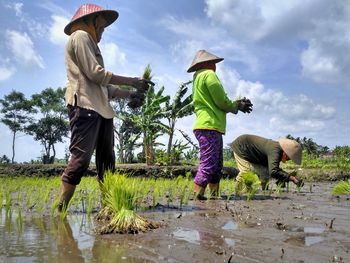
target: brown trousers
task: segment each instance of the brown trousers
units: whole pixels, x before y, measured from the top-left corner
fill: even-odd
[[[67,166],[62,175],[62,181],[74,185],[78,185],[80,182],[82,177],[86,172],[89,166],[94,150],[96,150],[95,156],[96,158],[96,166],[98,179],[102,180],[105,171],[108,170],[114,171],[115,167],[114,136],[113,119],[105,119],[95,111],[81,108],[76,106],[68,106],[71,134],[71,140],[69,149],[71,153],[71,157]]]

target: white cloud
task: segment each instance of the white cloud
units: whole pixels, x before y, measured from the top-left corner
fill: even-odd
[[[49,29],[49,38],[52,43],[62,46],[64,46],[66,42],[68,37],[64,32],[64,28],[68,23],[69,21],[70,20],[66,18],[61,16],[53,15],[51,17],[53,21],[50,28]]]
[[[7,44],[15,58],[19,63],[23,63],[29,66],[37,66],[41,68],[45,68],[43,60],[41,56],[35,51],[33,42],[32,41],[30,37],[25,32],[23,33],[17,31],[11,30],[7,30],[6,33],[6,38],[8,42]]]
[[[183,40],[175,42],[171,47],[171,51],[175,62],[182,61],[185,63],[186,67],[189,66],[196,52],[200,49],[205,49],[219,56],[224,57],[226,61],[240,63],[249,67],[253,71],[257,71],[260,67],[259,62],[255,55],[249,50],[245,43],[239,41],[231,34],[223,28],[214,26],[204,21],[194,20],[181,20],[168,16],[162,19],[162,25],[168,30],[180,36]]]
[[[6,67],[0,66],[0,81],[3,81],[8,79],[14,74],[15,70],[13,67]]]
[[[22,15],[23,3],[16,2],[18,3],[13,3],[5,5],[6,8],[12,9],[14,10],[17,17],[20,17]]]
[[[20,16],[22,13],[23,3],[16,3],[14,4],[14,8],[16,15],[16,16]]]
[[[119,47],[115,44],[110,42],[106,43],[104,43],[100,44],[101,51],[103,55],[105,66],[108,69],[114,69],[114,68],[118,69],[118,72],[120,72],[120,67],[124,67],[126,63],[126,54],[121,51]]]
[[[255,61],[253,55],[250,65],[258,65],[262,63],[269,65],[270,61],[266,61],[266,57],[262,56],[262,51],[264,44],[274,49],[275,59],[286,57],[291,47],[300,50],[300,63],[303,76],[319,83],[336,83],[350,89],[350,42],[350,1],[342,1],[311,0],[306,2],[301,0],[289,1],[281,1],[277,0],[265,1],[243,0],[232,1],[228,0],[206,0],[206,7],[205,11],[208,17],[213,23],[230,32],[232,38],[238,39],[247,45],[255,47],[255,51],[251,49],[261,61]],[[291,63],[285,59],[284,63]],[[238,54],[242,54],[237,48]],[[250,57],[245,55],[245,59]]]
[[[327,121],[334,118],[336,111],[334,107],[317,103],[311,98],[303,94],[299,94],[292,96],[287,96],[280,91],[265,88],[264,85],[258,82],[252,82],[241,79],[239,75],[236,71],[232,71],[228,69],[224,69],[218,72],[219,78],[222,71],[224,77],[220,79],[230,97],[230,90],[235,90],[233,98],[244,97],[251,99],[253,105],[253,111],[250,115],[254,120],[254,130],[259,131],[269,129],[275,133],[281,134],[285,134],[293,132],[298,132],[321,131],[325,126]]]
[[[205,11],[206,11],[208,17],[220,25],[224,26],[231,32],[238,36],[246,38],[255,39],[260,38],[262,33],[263,33],[264,19],[262,15],[261,8],[257,2],[253,0],[239,0],[235,1],[225,0],[207,0],[206,2],[207,6]]]

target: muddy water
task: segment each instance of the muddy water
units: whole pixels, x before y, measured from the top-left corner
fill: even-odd
[[[307,187],[299,193],[294,191],[277,195],[265,196],[261,193],[252,201],[238,200],[212,200],[208,202],[192,202],[187,210],[163,209],[160,205],[156,211],[143,212],[144,216],[164,223],[163,227],[150,232],[136,235],[107,235],[101,236],[94,233],[95,226],[92,218],[87,218],[86,214],[69,214],[67,220],[62,222],[49,216],[41,217],[26,214],[21,227],[14,213],[11,221],[7,220],[3,208],[0,223],[0,262],[136,262],[278,262],[350,262],[350,202],[348,197],[332,197],[330,191],[332,183],[313,184],[311,193]]]

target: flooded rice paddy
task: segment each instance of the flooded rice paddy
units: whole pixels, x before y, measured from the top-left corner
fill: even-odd
[[[309,187],[305,187],[299,192],[294,190],[266,195],[260,192],[249,202],[242,198],[231,197],[228,202],[225,195],[222,200],[198,201],[190,201],[186,208],[180,210],[174,206],[158,205],[154,208],[140,213],[147,218],[164,223],[162,227],[152,231],[135,235],[127,234],[100,235],[95,233],[94,214],[89,215],[78,210],[71,209],[63,222],[58,216],[34,214],[23,211],[20,218],[14,208],[11,217],[6,216],[5,201],[1,211],[0,228],[0,262],[131,262],[279,262],[350,262],[350,202],[348,196],[335,197],[331,195],[332,183],[317,183]]]

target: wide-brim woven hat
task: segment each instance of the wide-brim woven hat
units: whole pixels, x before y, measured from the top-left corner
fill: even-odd
[[[193,72],[194,72],[200,68],[201,63],[210,61],[216,63],[220,62],[225,59],[223,58],[221,58],[213,54],[212,54],[205,50],[199,50],[196,54],[190,66],[187,71],[188,73]]]
[[[297,141],[285,138],[280,138],[278,141],[282,149],[293,162],[299,165],[301,164],[302,158],[302,148],[300,144]]]
[[[68,23],[64,29],[65,34],[70,35],[71,31],[72,25],[83,18],[93,14],[101,14],[107,22],[107,23],[106,27],[113,23],[117,18],[118,18],[119,14],[117,11],[113,10],[107,10],[97,5],[93,4],[82,4],[78,9],[74,15],[69,23]]]

